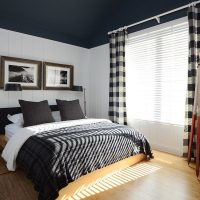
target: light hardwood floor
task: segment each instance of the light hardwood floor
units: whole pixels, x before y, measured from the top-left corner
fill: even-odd
[[[143,162],[128,168],[110,176],[85,190],[80,192],[69,199],[74,200],[82,199],[86,200],[161,200],[200,200],[200,181],[196,178],[195,173],[194,166],[188,166],[186,161],[182,158],[168,154],[156,151],[154,151],[155,158],[148,162]],[[0,175],[0,200],[37,200],[37,193],[34,191],[32,183],[29,181],[21,170],[17,170],[17,172]],[[5,172],[4,163],[1,159],[0,162],[0,171]]]

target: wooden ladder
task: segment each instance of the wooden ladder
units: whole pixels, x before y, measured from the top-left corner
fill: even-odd
[[[194,137],[195,133],[195,122],[197,118],[197,127],[196,132],[197,130],[196,134],[197,138],[196,139],[196,174],[197,178],[199,175],[199,171],[200,157],[200,116],[193,115],[192,118],[192,124],[190,136],[189,142],[188,153],[188,164],[190,164],[192,154],[193,142]]]

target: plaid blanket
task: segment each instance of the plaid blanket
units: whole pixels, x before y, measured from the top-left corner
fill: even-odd
[[[33,181],[35,188],[39,193],[38,200],[52,200],[56,198],[60,189],[66,186],[71,182],[86,174],[114,163],[139,153],[143,153],[147,155],[147,157],[152,158],[150,146],[146,139],[142,134],[135,130],[126,126],[116,124],[108,122],[100,122],[88,124],[80,125],[48,131],[46,131],[30,137],[21,148],[17,157],[17,165],[23,168],[26,172],[29,178]]]

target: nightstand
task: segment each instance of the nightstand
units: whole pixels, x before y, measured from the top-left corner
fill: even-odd
[[[0,151],[3,150],[6,145],[8,141],[8,138],[4,135],[2,135],[4,134],[0,135]]]

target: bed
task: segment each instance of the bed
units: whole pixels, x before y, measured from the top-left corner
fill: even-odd
[[[97,180],[108,173],[130,166],[144,159],[152,157],[150,146],[144,135],[129,127],[116,124],[104,119],[83,119],[76,120],[57,122],[18,129],[17,134],[13,134],[10,138],[8,143],[5,148],[2,155],[7,162],[8,169],[12,171],[18,166],[24,169],[27,175],[32,181],[35,188],[39,193],[38,199],[41,200],[65,199],[72,194],[82,185],[86,185],[93,181]],[[7,114],[21,113],[20,108],[5,108],[0,110],[0,114],[2,119],[0,128],[3,133],[4,127],[10,123],[6,118]],[[52,111],[58,110],[56,106],[51,106]],[[7,129],[7,136],[11,134]]]

